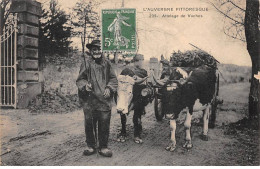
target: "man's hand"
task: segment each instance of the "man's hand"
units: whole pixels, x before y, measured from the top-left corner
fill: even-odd
[[[104,95],[104,98],[109,98],[110,96],[110,89],[108,88],[106,88],[103,95]]]
[[[89,91],[89,93],[92,89],[91,83],[90,85],[88,82],[88,85],[87,83],[85,87],[86,91]]]

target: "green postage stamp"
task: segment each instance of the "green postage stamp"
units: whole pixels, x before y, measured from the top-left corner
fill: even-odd
[[[122,51],[135,52],[137,48],[136,39],[136,9],[103,9],[102,12],[102,51]]]

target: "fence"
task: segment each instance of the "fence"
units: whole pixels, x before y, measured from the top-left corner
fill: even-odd
[[[17,26],[17,16],[15,15],[11,15],[8,20],[7,24],[8,25],[3,28],[3,33],[0,38],[1,43],[0,44],[0,76],[1,81],[0,86],[0,106],[3,107],[12,107],[16,108],[17,100],[17,31],[18,33]]]

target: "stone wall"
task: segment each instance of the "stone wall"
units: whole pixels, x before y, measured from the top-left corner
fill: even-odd
[[[16,13],[18,18],[18,28],[17,51],[18,68],[17,77],[17,108],[26,108],[29,104],[32,99],[37,95],[42,92],[43,81],[43,77],[42,73],[39,68],[38,42],[39,42],[38,35],[39,37],[39,18],[41,14],[41,4],[33,0],[14,0],[9,11],[13,13]]]

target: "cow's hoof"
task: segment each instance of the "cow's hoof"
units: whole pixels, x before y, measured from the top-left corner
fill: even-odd
[[[208,141],[209,139],[208,135],[206,135],[202,134],[201,137],[202,140],[204,141]]]
[[[215,129],[215,124],[213,123],[209,123],[209,128],[213,129],[214,127]]]
[[[191,142],[190,141],[186,141],[183,146],[183,148],[191,149],[193,146]]]
[[[174,143],[170,143],[165,149],[168,151],[172,152],[176,149],[176,145]]]
[[[134,140],[134,142],[138,144],[142,144],[143,142],[141,138],[139,137],[135,137]]]
[[[117,140],[118,142],[122,142],[122,143],[126,142],[126,136],[122,134],[119,134]]]

